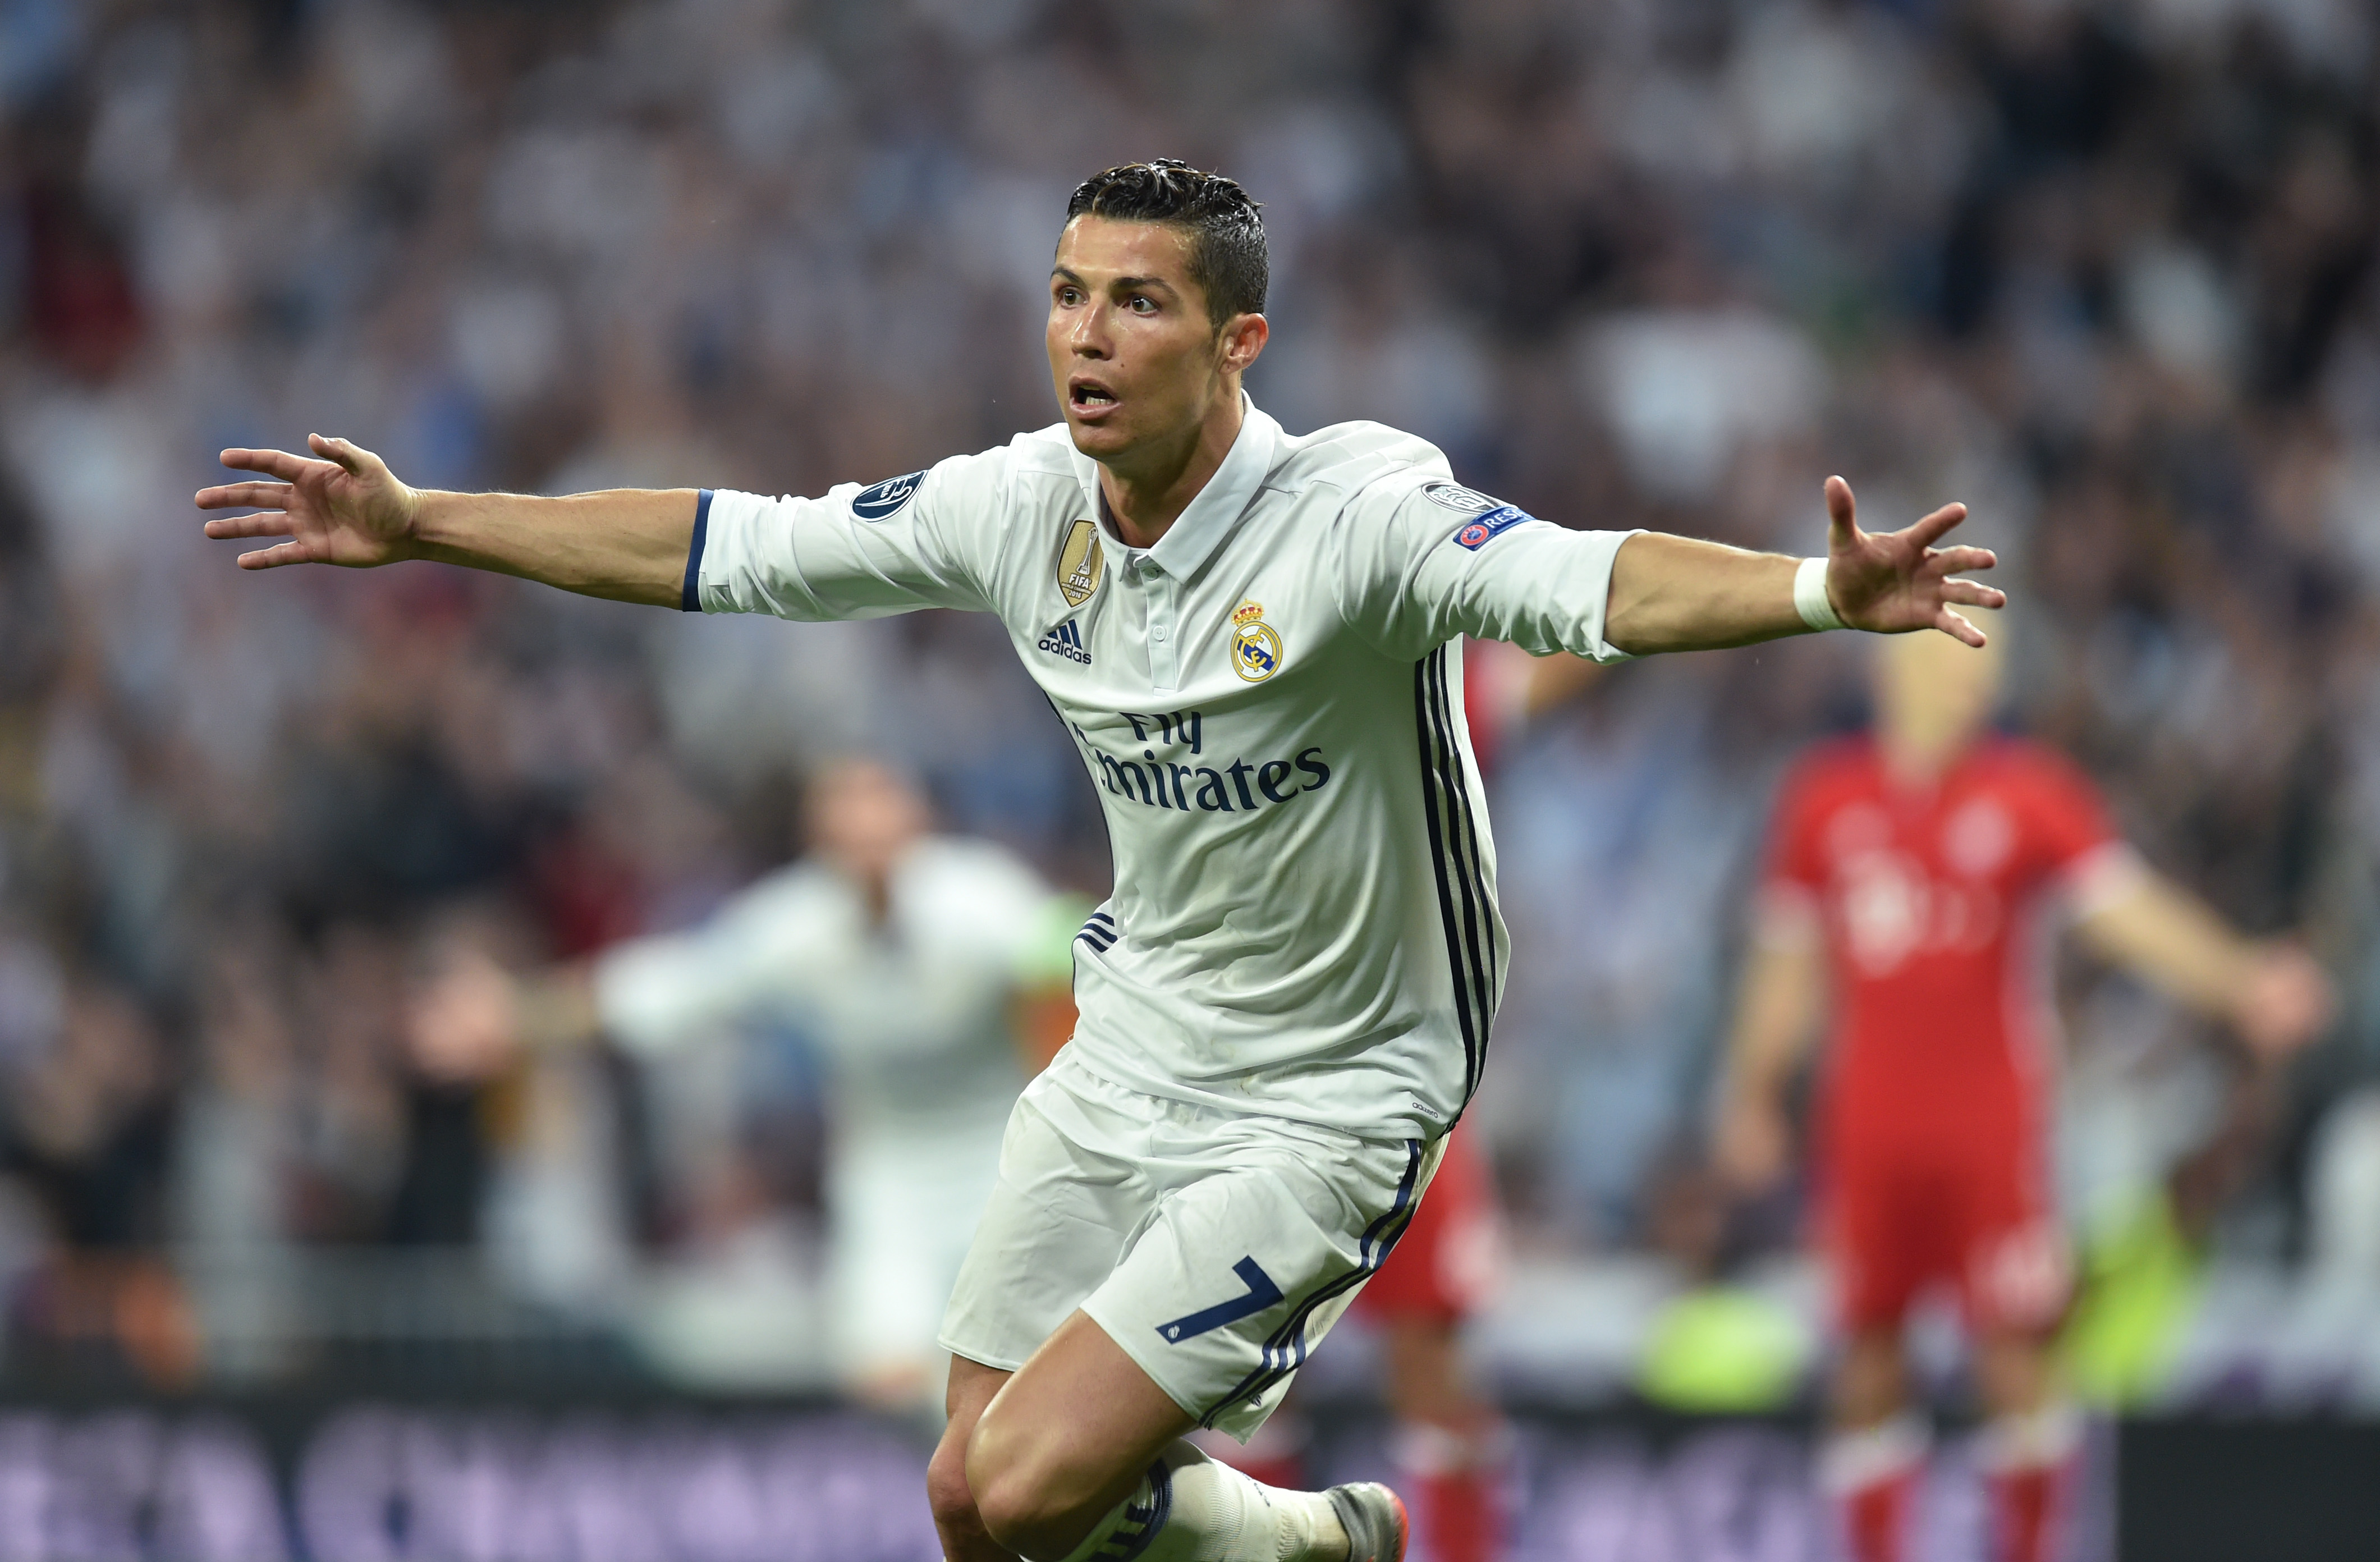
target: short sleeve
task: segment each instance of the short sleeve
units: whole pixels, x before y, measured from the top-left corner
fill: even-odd
[[[1755,938],[1769,946],[1803,946],[1815,941],[1818,931],[1827,871],[1820,842],[1821,812],[1814,778],[1805,767],[1796,767],[1779,787],[1771,820],[1755,902]]]
[[[989,610],[983,564],[994,552],[1008,494],[1003,450],[946,459],[935,467],[864,487],[840,484],[820,498],[769,497],[724,489],[702,498],[688,570],[687,606],[707,612],[763,613],[803,621],[874,617],[932,607]]]
[[[2094,783],[2072,763],[2048,750],[2026,747],[2022,791],[2027,853],[2035,880],[2067,896],[2078,911],[2104,902],[2128,887],[2140,867],[2137,858],[2115,829],[2103,797]]]
[[[1539,656],[1561,650],[1605,664],[1626,659],[1604,636],[1612,563],[1630,532],[1569,531],[1448,480],[1415,470],[1381,479],[1351,500],[1342,515],[1342,605],[1357,628],[1390,654],[1418,658],[1456,635],[1509,642]]]

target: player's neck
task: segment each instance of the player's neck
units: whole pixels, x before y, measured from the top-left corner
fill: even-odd
[[[1101,494],[1119,537],[1131,547],[1153,548],[1217,472],[1233,446],[1245,421],[1239,385],[1230,382],[1204,418],[1161,446],[1146,452],[1135,451],[1114,464],[1099,462]]]
[[[881,931],[892,922],[895,861],[857,860],[830,850],[821,854],[828,867],[857,898],[866,925],[871,930]]]
[[[1879,731],[1877,739],[1886,775],[1897,788],[1912,791],[1926,791],[1936,787],[1964,754],[1972,742],[1971,734],[1932,735],[1920,736],[1895,732],[1888,726]]]
[[[890,925],[892,919],[892,888],[889,873],[878,872],[866,874],[858,881],[858,887],[868,925],[871,929],[881,930]]]

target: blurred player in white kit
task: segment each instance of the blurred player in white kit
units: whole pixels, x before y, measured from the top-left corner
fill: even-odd
[[[748,886],[698,929],[619,943],[585,963],[517,979],[483,958],[468,957],[428,995],[416,1030],[428,1060],[449,1074],[483,1074],[528,1046],[581,1044],[604,1035],[640,1059],[657,1063],[739,1024],[772,1020],[792,1024],[820,1049],[829,1068],[832,1114],[826,1178],[828,1313],[837,1370],[848,1392],[885,1409],[922,1409],[938,1398],[944,1359],[934,1336],[996,1173],[1003,1128],[1028,1070],[1016,1023],[1025,1002],[1070,978],[1069,940],[1081,912],[1002,847],[931,833],[929,807],[905,776],[872,759],[832,763],[811,781],[805,806],[809,854]]]

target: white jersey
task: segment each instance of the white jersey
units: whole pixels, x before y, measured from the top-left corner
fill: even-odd
[[[699,504],[685,605],[815,620],[943,607],[994,612],[1080,750],[1110,825],[1117,887],[1076,939],[1076,1058],[1098,1074],[1144,1093],[1322,1124],[1367,1137],[1434,1138],[1448,1128],[1476,1087],[1504,975],[1506,936],[1495,902],[1495,856],[1463,715],[1458,635],[1617,660],[1602,631],[1611,567],[1626,533],[1568,531],[1455,484],[1442,454],[1426,442],[1372,423],[1350,423],[1293,438],[1251,405],[1234,445],[1212,479],[1152,549],[1124,546],[1100,501],[1098,470],[1060,425],[867,489],[841,485],[817,500],[708,493]]]
[[[607,1031],[631,1051],[652,1056],[724,1024],[779,1017],[797,1024],[830,1060],[840,1153],[861,1153],[873,1141],[997,1132],[1025,1080],[1012,1030],[1010,999],[1025,983],[1054,897],[1031,871],[1002,848],[985,843],[931,836],[912,848],[892,872],[887,926],[873,928],[858,888],[829,867],[807,860],[778,871],[735,897],[711,921],[691,932],[625,942],[601,956],[593,970],[597,1009]]]

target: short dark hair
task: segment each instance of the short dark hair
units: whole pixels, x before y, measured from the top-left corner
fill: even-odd
[[[1269,259],[1260,207],[1233,178],[1196,169],[1177,159],[1162,158],[1108,168],[1077,187],[1068,204],[1067,221],[1087,214],[1121,220],[1166,223],[1190,231],[1189,275],[1205,294],[1211,323],[1218,330],[1235,314],[1262,312],[1269,287]]]

